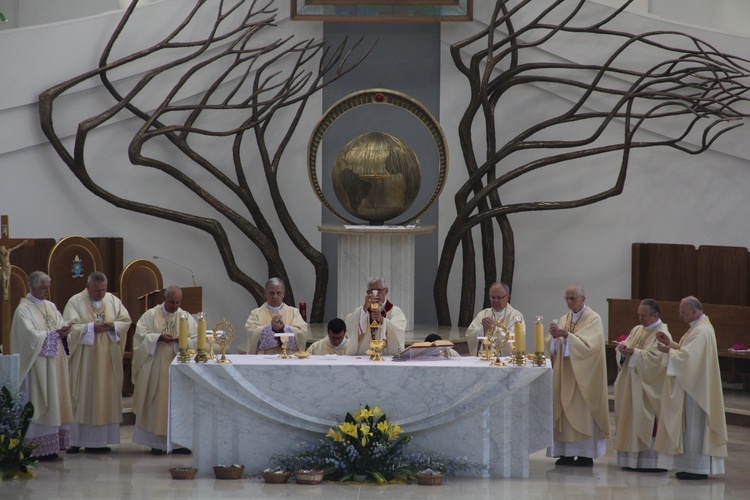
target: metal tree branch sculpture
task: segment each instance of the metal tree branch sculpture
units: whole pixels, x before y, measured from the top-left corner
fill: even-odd
[[[469,82],[470,102],[459,124],[459,138],[469,177],[454,196],[457,215],[445,238],[433,292],[440,325],[451,325],[447,294],[449,274],[460,245],[462,249],[463,277],[458,325],[467,325],[473,317],[476,283],[472,228],[480,226],[486,291],[496,277],[494,234],[496,223],[502,239],[501,280],[512,285],[515,260],[514,234],[507,215],[522,212],[568,209],[596,203],[622,193],[632,150],[663,145],[694,155],[705,151],[723,134],[743,124],[739,119],[748,116],[748,60],[722,53],[697,38],[678,32],[656,32],[632,34],[606,28],[632,0],[609,16],[587,26],[574,25],[586,1],[549,0],[541,9],[537,0],[498,0],[487,27],[472,37],[452,45],[451,52],[455,65]],[[500,189],[523,175],[544,168],[563,168],[566,164],[589,157],[613,154],[620,158],[615,182],[606,189],[570,201],[531,201],[504,205]],[[541,85],[561,96],[572,96],[569,107],[561,112],[552,111],[547,118],[523,129],[505,141],[499,136],[496,113],[498,104],[520,85]],[[602,39],[611,40],[617,47],[599,64],[577,64],[573,62],[540,62],[540,46],[560,37],[595,37],[587,47],[599,47]],[[683,131],[675,137],[649,138],[640,132],[657,129],[665,121]],[[643,62],[644,56],[627,60],[632,51],[660,58],[658,64]],[[476,123],[483,125],[483,137],[474,137],[472,127]],[[618,130],[618,140],[609,140],[611,130]]]
[[[369,49],[354,57],[361,40],[347,50],[345,41],[332,51],[321,41],[309,40],[294,42],[291,37],[255,45],[256,35],[274,28],[275,10],[271,8],[273,1],[198,1],[178,27],[159,42],[141,51],[110,61],[114,47],[123,36],[137,4],[135,0],[130,5],[104,49],[97,68],[49,89],[40,95],[40,118],[43,131],[61,158],[88,190],[115,206],[197,228],[211,235],[220,253],[229,277],[249,291],[260,305],[263,301],[263,285],[243,272],[237,263],[227,234],[220,221],[123,198],[106,189],[92,178],[85,156],[89,134],[121,116],[138,118],[144,122],[130,142],[128,152],[131,164],[151,168],[170,176],[230,222],[259,249],[266,261],[269,276],[278,276],[287,283],[286,301],[294,303],[293,284],[280,257],[277,240],[256,198],[258,188],[247,180],[251,169],[262,169],[274,208],[285,232],[300,253],[313,265],[316,275],[311,322],[322,322],[328,277],[328,265],[324,255],[312,246],[298,229],[284,201],[277,177],[282,164],[282,156],[299,122],[308,99],[322,88],[351,71],[369,54]],[[99,78],[114,102],[108,109],[79,123],[72,152],[65,147],[53,123],[53,104],[62,94],[93,78]],[[248,213],[242,214],[203,187],[182,168],[144,152],[144,148],[157,141],[176,149],[181,155],[231,192]],[[224,172],[194,145],[207,137],[232,139],[233,175]],[[114,86],[109,75],[121,67],[136,63],[150,67],[126,90]],[[184,103],[181,96],[196,79],[204,90],[194,102]],[[199,125],[218,115],[226,126],[220,130],[205,128]],[[176,75],[177,83],[165,92],[158,78]],[[186,40],[196,29],[208,33],[203,39]],[[281,135],[272,147],[268,138],[270,129]],[[138,101],[160,98],[158,103],[147,108]],[[246,154],[248,141],[254,141],[255,155]],[[208,73],[214,80],[207,85],[202,81]],[[279,115],[285,115],[284,125],[277,125]]]

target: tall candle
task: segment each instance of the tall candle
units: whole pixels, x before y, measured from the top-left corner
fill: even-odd
[[[197,323],[198,327],[197,349],[202,350],[206,350],[206,323],[205,314],[200,311]]]
[[[535,341],[535,352],[538,353],[544,352],[544,333],[543,316],[537,316],[535,323],[534,337]]]
[[[522,321],[516,321],[514,328],[515,344],[515,348],[516,352],[520,353],[525,352],[525,334]]]
[[[179,349],[188,349],[188,324],[187,315],[181,312],[179,322]]]

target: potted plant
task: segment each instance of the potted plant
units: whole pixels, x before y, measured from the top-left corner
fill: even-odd
[[[0,473],[3,479],[10,479],[18,477],[35,477],[32,467],[36,464],[36,459],[31,457],[35,445],[25,442],[25,438],[34,413],[34,406],[29,400],[23,407],[5,385],[0,391]]]

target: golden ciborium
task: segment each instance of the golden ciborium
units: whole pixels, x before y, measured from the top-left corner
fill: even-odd
[[[220,359],[217,359],[217,363],[232,363],[229,359],[226,358],[226,351],[235,335],[235,330],[231,323],[224,319],[223,319],[214,326],[214,341],[222,350],[222,354]]]
[[[383,361],[382,352],[386,348],[387,341],[383,339],[373,339],[368,342],[372,350],[367,350],[366,353],[371,356],[371,361]]]

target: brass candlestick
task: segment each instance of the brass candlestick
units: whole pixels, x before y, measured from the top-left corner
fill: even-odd
[[[207,363],[209,358],[207,353],[206,344],[207,340],[205,312],[199,312],[197,321],[198,327],[198,338],[197,353],[194,358],[195,362],[200,363]]]
[[[532,364],[537,367],[546,366],[546,359],[544,353],[544,327],[543,316],[537,315],[535,318],[534,343],[535,341],[535,352],[532,358]]]
[[[214,342],[221,347],[222,351],[221,358],[217,360],[217,363],[231,363],[231,361],[226,358],[226,349],[230,344],[235,335],[235,328],[225,319],[223,319],[214,326]]]
[[[191,358],[188,348],[179,348],[179,351],[177,357],[178,362],[183,363],[185,363],[190,362]]]

